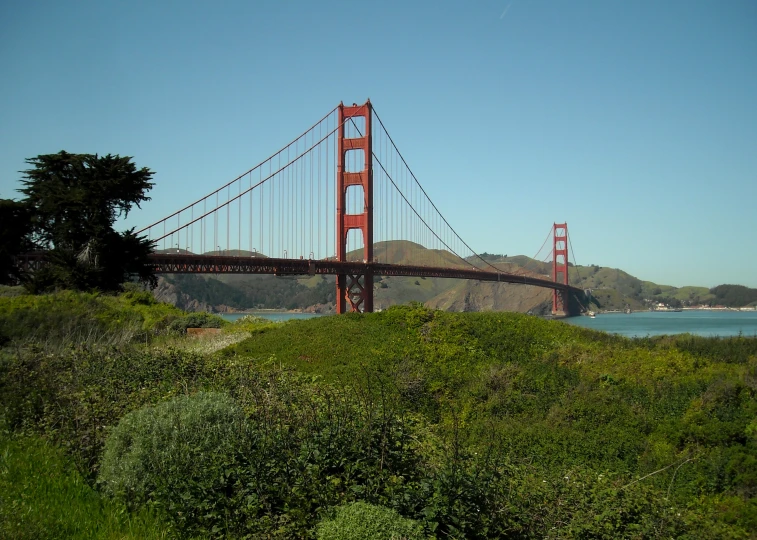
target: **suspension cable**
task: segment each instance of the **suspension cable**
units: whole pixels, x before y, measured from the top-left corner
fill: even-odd
[[[574,264],[576,269],[576,273],[578,277],[579,282],[578,280],[579,286],[581,283],[581,278],[578,265],[573,250],[572,243],[570,240],[570,236],[568,236],[568,244],[570,248],[571,254],[573,258]]]
[[[469,246],[460,236],[441,213],[425,191],[406,161],[404,157],[394,142],[376,111],[374,106],[373,108],[373,112],[392,145],[410,174],[434,209],[444,222],[463,245],[467,248],[479,259],[485,264],[494,269],[495,271],[500,272],[500,270],[484,259]],[[476,267],[469,262],[470,265]]]
[[[180,230],[193,224],[203,218],[230,204],[250,191],[264,184],[279,173],[296,163],[302,158],[309,153],[337,131],[341,125],[345,125],[347,118],[338,126],[337,126],[330,132],[309,148],[301,153],[288,163],[280,167],[274,172],[251,187],[240,193],[233,198],[230,198],[222,204],[217,204],[216,208],[175,229],[159,238],[155,240],[156,242]],[[164,222],[166,220],[162,220],[156,223]],[[202,201],[202,198],[196,202]],[[145,230],[151,227],[147,227]]]
[[[537,258],[539,254],[547,243],[553,231],[554,227],[554,225],[550,230],[545,239],[542,245],[536,253],[533,258],[534,260],[538,260]]]
[[[238,176],[226,184],[220,187],[216,190],[166,217],[154,223],[139,230],[136,234],[140,234],[145,231],[161,223],[166,221],[192,207],[198,204],[204,200],[216,194],[261,166],[265,163],[271,160],[277,155],[290,147],[325,120],[337,110],[338,106],[336,106],[328,113],[311,127],[289,143],[280,150],[242,174]]]
[[[502,272],[480,256],[471,248],[467,244],[451,226],[428,196],[424,189],[415,176],[380,119],[374,108],[373,111],[383,130],[408,171],[413,179],[436,212],[462,244],[466,246],[474,255],[497,272]],[[378,157],[375,152],[371,152],[374,158],[397,191],[413,212],[433,235],[452,253],[466,263],[475,269],[479,269],[477,267],[460,255],[443,240],[439,236],[428,224],[408,200],[403,192],[399,188]],[[363,136],[362,132],[350,116],[353,125],[361,137]]]

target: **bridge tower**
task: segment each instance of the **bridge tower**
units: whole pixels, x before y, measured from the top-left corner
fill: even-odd
[[[556,289],[553,290],[553,303],[552,314],[559,316],[566,316],[569,310],[568,289],[568,232],[567,223],[559,224],[553,223],[553,268],[552,277],[554,282],[565,285],[565,288],[560,290]]]
[[[336,179],[336,255],[337,261],[347,261],[347,241],[349,231],[354,229],[361,230],[364,247],[363,252],[363,263],[373,262],[373,186],[371,125],[372,107],[369,99],[365,104],[349,106],[339,105],[338,110],[337,162]],[[347,312],[373,312],[373,273],[367,265],[361,274],[337,274],[336,312],[340,314]],[[347,214],[347,191],[350,186],[358,186],[362,189],[364,205],[362,213]],[[345,138],[345,125],[350,118],[364,118],[364,132],[361,137]],[[362,171],[350,172],[346,171],[347,153],[362,150],[364,155],[364,167]]]

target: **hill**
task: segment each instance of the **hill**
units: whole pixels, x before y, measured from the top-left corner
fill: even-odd
[[[328,313],[334,310],[335,281],[333,276],[288,276],[284,277],[244,275],[168,275],[161,278],[155,297],[184,309],[217,312],[257,309],[301,309]],[[385,309],[393,305],[420,302],[430,307],[452,311],[507,311],[547,313],[551,310],[551,294],[549,290],[526,286],[434,278],[378,277],[374,281],[375,308]],[[653,304],[662,303],[676,307],[695,305],[721,305],[738,307],[757,304],[757,290],[738,286],[721,286],[712,290],[702,287],[688,286],[679,288],[643,281],[621,270],[594,265],[584,266],[569,265],[570,284],[592,291],[594,310],[646,310]],[[418,244],[407,241],[378,242],[374,247],[375,260],[389,263],[428,266],[466,266],[461,260],[447,251],[426,249]],[[514,256],[483,254],[486,262],[505,272],[520,273],[542,278],[551,276],[551,264],[520,255]],[[229,250],[209,253],[249,257],[266,257],[263,253]],[[348,260],[361,260],[362,249],[348,253]],[[480,259],[471,263],[482,266]]]
[[[97,537],[106,521],[118,518],[109,537],[202,538],[315,538],[314,528],[356,501],[380,511],[392,510],[393,521],[412,520],[413,538],[754,538],[757,522],[757,341],[753,338],[701,338],[687,335],[633,340],[515,313],[452,313],[430,310],[418,304],[394,307],[379,313],[326,317],[276,324],[251,318],[230,324],[211,316],[185,315],[137,291],[116,297],[68,293],[34,297],[0,292],[0,470],[0,537],[37,537],[40,525],[72,537]],[[220,328],[215,338],[181,337],[182,329],[201,320]],[[63,321],[72,321],[65,333],[49,333]]]

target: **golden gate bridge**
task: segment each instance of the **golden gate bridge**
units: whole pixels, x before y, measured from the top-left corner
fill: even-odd
[[[569,243],[567,223],[552,224],[551,278],[537,276],[523,269],[506,273],[472,250],[443,216],[415,176],[369,100],[361,105],[346,106],[341,103],[290,143],[254,167],[205,196],[138,231],[154,242],[157,250],[149,257],[156,273],[315,275],[336,275],[336,313],[373,311],[374,276],[409,276],[466,279],[530,285],[553,289],[552,313],[556,315],[575,314],[577,303],[569,301],[584,294],[582,290],[569,284],[568,259]],[[394,248],[399,240],[404,247],[401,258]]]

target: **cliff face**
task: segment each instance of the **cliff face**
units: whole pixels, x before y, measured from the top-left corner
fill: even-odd
[[[386,288],[382,288],[378,283],[375,289],[375,305],[377,309],[384,309],[391,305],[418,301],[433,309],[468,312],[495,311],[530,312],[536,314],[548,313],[551,308],[551,290],[535,287],[500,283],[459,280],[400,278],[385,278]],[[216,304],[199,300],[163,278],[159,276],[158,287],[152,292],[158,300],[191,312],[232,313],[241,310],[220,303]],[[334,313],[334,302],[317,302],[311,305],[301,305],[295,307],[306,312],[319,313]]]
[[[427,301],[426,305],[430,308],[457,312],[501,311],[542,313],[546,304],[547,311],[551,310],[551,290],[530,286],[489,282],[465,281],[460,281],[457,286]]]
[[[157,300],[173,305],[186,311],[195,312],[199,312],[203,311],[213,313],[219,312],[215,307],[204,302],[201,302],[191,297],[187,294],[181,291],[174,285],[167,282],[163,277],[158,277],[158,284],[157,288],[153,290],[153,294]]]

